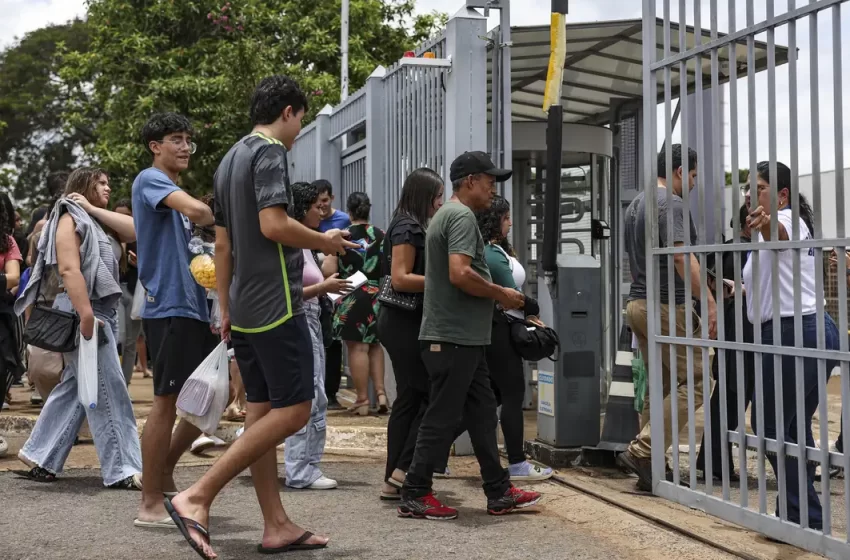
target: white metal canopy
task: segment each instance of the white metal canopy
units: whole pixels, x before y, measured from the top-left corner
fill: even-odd
[[[642,20],[634,19],[591,23],[566,24],[567,54],[563,79],[562,101],[565,122],[601,123],[606,121],[612,103],[631,100],[639,101],[642,97]],[[542,109],[550,46],[550,26],[545,26],[511,27],[511,112],[513,122],[534,121],[546,121],[546,116]],[[739,76],[745,76],[747,71],[747,55],[746,38],[737,43],[736,62]],[[755,46],[755,63],[757,73],[767,67],[767,44],[756,41]],[[724,47],[720,53],[721,68],[720,83],[727,83],[729,76],[728,50]],[[696,73],[696,59],[691,57],[687,62],[688,89],[693,92]],[[710,63],[711,58],[707,53],[702,60],[703,85],[707,88],[711,85]],[[678,23],[671,23],[671,53],[680,53]],[[788,48],[776,46],[776,65],[786,64],[788,59]],[[675,98],[679,95],[679,66],[673,66],[672,94]],[[696,30],[691,26],[687,26],[686,50],[694,47]],[[492,91],[492,47],[488,56],[488,96]],[[657,37],[663,37],[663,21],[659,18],[657,22]],[[710,41],[710,31],[702,28],[703,43]],[[663,81],[659,80],[658,99],[663,102]],[[663,57],[663,43],[659,40],[657,46],[659,59]],[[490,37],[499,37],[497,27]]]

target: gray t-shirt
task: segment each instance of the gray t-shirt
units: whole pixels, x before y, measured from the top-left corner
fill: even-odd
[[[428,227],[426,235],[426,263],[423,317],[419,340],[452,343],[465,346],[486,346],[490,344],[494,302],[490,299],[471,296],[452,284],[449,277],[449,254],[462,254],[471,257],[471,268],[488,281],[492,279],[485,260],[484,245],[474,214],[468,207],[459,202],[450,201],[438,210]]]
[[[243,138],[230,149],[218,167],[214,179],[216,225],[227,229],[232,244],[233,274],[230,291],[230,315],[233,330],[239,332],[261,332],[270,330],[282,324],[291,317],[302,313],[302,276],[304,264],[302,249],[284,246],[266,238],[260,228],[259,211],[279,205],[286,209],[291,198],[286,161],[286,148],[279,142],[256,132]]]
[[[647,245],[645,237],[646,213],[645,191],[639,193],[626,210],[624,224],[624,245],[629,257],[632,280],[628,301],[647,299],[646,271],[647,267]],[[671,205],[669,210],[667,204],[667,189],[656,186],[660,247],[668,247],[668,212],[672,212],[672,244],[685,243],[684,214],[687,210],[682,198],[671,192]],[[659,293],[662,305],[668,303],[669,286],[668,277],[668,258],[665,256],[659,259]],[[677,305],[685,303],[685,290],[684,283],[674,269],[675,301]],[[690,243],[696,245],[697,238],[693,220],[690,220]]]

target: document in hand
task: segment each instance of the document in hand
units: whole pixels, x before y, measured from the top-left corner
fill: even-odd
[[[360,270],[353,275],[347,279],[351,284],[351,293],[356,290],[367,282],[368,278]],[[340,299],[349,294],[330,293],[328,295],[331,300],[335,303]]]

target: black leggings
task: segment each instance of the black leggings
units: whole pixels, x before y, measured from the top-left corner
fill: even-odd
[[[379,314],[377,327],[380,339],[390,357],[396,382],[397,394],[388,423],[387,434],[387,460],[385,474],[385,481],[389,479],[396,468],[407,473],[413,458],[417,436],[422,419],[429,402],[430,385],[428,375],[421,357],[420,346],[418,338],[421,315],[401,310],[384,307]],[[444,472],[448,460],[447,456],[442,464],[437,466],[437,472]]]
[[[524,449],[524,427],[523,404],[525,392],[525,382],[522,357],[515,351],[510,339],[510,325],[501,317],[496,317],[492,327],[491,344],[487,347],[486,356],[493,390],[501,410],[500,418],[509,464],[521,463],[526,460]]]

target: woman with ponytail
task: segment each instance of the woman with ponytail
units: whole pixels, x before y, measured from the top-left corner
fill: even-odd
[[[794,260],[800,258],[800,297],[802,312],[802,347],[817,348],[817,297],[824,297],[816,291],[815,253],[813,249],[789,249],[760,249],[758,253],[759,269],[757,278],[753,258],[748,259],[743,271],[743,281],[747,295],[747,314],[755,329],[760,328],[763,345],[795,347],[795,291]],[[797,414],[803,414],[806,427],[806,446],[815,447],[811,427],[813,415],[818,406],[818,359],[803,358],[803,389],[804,411],[796,408],[796,357],[782,355],[781,388],[776,385],[773,359],[767,356],[762,360],[763,400],[752,404],[751,423],[756,431],[763,431],[765,438],[776,439],[778,430],[782,430],[786,442],[797,443]],[[758,164],[756,178],[757,191],[748,220],[755,242],[772,241],[785,242],[795,238],[805,240],[814,238],[813,210],[803,195],[799,195],[800,218],[795,222],[791,206],[791,169],[777,161],[775,177],[767,161]],[[801,524],[800,499],[808,499],[808,527],[820,531],[823,525],[821,505],[813,485],[815,465],[807,465],[807,497],[800,497],[797,457],[786,457],[785,478],[788,522]],[[839,350],[838,329],[830,315],[824,312],[825,350]],[[779,317],[774,317],[772,280],[774,258],[777,265],[779,288]],[[773,403],[781,399],[783,406],[783,424],[777,426]],[[764,406],[764,426],[757,426],[757,406]],[[771,221],[774,210],[777,218],[777,238],[772,240]],[[776,454],[768,454],[768,459],[778,477]],[[774,340],[774,321],[780,321],[780,340]],[[835,364],[828,360],[826,371],[827,378]],[[770,190],[775,190],[775,207]]]

